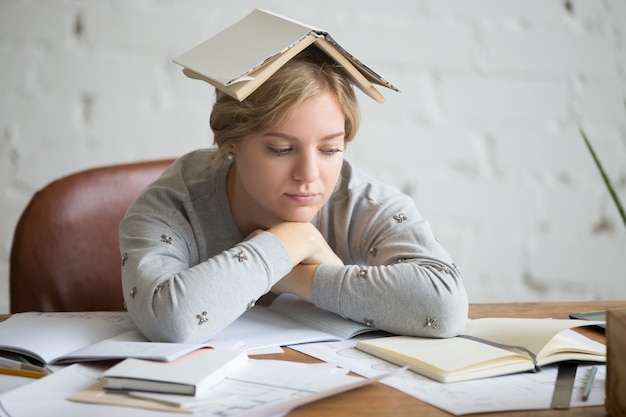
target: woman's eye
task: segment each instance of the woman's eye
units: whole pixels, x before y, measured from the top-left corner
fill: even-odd
[[[268,151],[273,154],[279,156],[284,156],[291,152],[292,148],[280,148],[268,147]]]
[[[330,148],[326,149],[323,149],[321,150],[324,154],[328,156],[332,156],[338,153],[342,152],[342,150],[338,148]]]

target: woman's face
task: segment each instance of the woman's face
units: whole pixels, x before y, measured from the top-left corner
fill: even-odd
[[[233,147],[234,167],[229,176],[229,195],[232,214],[239,229],[245,235],[257,229],[267,229],[281,222],[309,222],[330,197],[339,177],[343,161],[345,120],[340,106],[333,94],[325,93],[308,99],[298,106],[288,110],[279,123],[269,127],[266,131],[242,137]]]

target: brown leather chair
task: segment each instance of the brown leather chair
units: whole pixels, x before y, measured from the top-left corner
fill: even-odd
[[[159,160],[100,167],[76,173],[54,181],[35,194],[23,213],[16,227],[10,257],[10,309],[12,313],[27,311],[119,311],[124,309],[121,285],[121,259],[118,244],[118,226],[126,210],[142,190],[160,175],[173,160]]]

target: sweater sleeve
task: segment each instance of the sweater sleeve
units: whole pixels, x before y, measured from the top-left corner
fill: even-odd
[[[201,342],[209,339],[232,322],[249,308],[281,278],[291,270],[291,260],[282,243],[271,233],[264,232],[206,259],[198,259],[202,251],[197,248],[196,233],[184,211],[173,209],[168,212],[165,205],[160,205],[158,210],[150,210],[140,203],[133,206],[120,226],[120,245],[122,253],[122,284],[126,307],[139,330],[151,341],[178,342]]]
[[[420,214],[409,197],[398,192],[382,203],[360,198],[350,202],[350,207],[342,209],[349,217],[336,217],[323,227],[334,240],[332,244],[347,266],[319,265],[315,275],[313,285],[313,301],[317,306],[370,326],[396,334],[427,337],[451,337],[461,333],[466,321],[468,312],[468,299],[458,270],[448,254],[434,236],[429,224]]]

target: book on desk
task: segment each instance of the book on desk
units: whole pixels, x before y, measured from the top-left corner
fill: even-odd
[[[528,371],[536,371],[545,365],[570,360],[600,362],[606,362],[606,347],[570,330],[575,327],[600,324],[600,322],[576,320],[505,318],[485,318],[468,321],[463,333],[456,337],[445,339],[434,339],[414,337],[396,336],[356,341],[358,349],[401,366],[407,366],[413,371],[443,383],[471,380]]]
[[[64,364],[78,362],[130,358],[168,361],[173,360],[197,349],[209,346],[224,349],[240,347],[250,350],[313,342],[346,340],[360,334],[377,330],[364,324],[352,321],[316,307],[300,298],[284,293],[274,300],[270,306],[257,306],[247,311],[238,319],[215,337],[202,343],[171,343],[149,342],[135,327],[127,312],[19,313],[0,323],[0,351],[7,351],[19,354],[41,364]]]
[[[152,361],[130,358],[124,360],[105,371],[102,375],[105,381],[104,388],[111,390],[134,391],[141,391],[187,395],[199,397],[207,394],[208,390],[233,372],[243,367],[248,362],[248,357],[245,352],[230,350],[204,348],[189,353],[173,361],[168,362]]]

